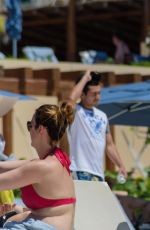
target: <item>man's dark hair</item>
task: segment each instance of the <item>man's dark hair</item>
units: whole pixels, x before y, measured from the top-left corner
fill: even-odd
[[[90,74],[92,78],[91,80],[87,82],[83,89],[83,93],[86,94],[87,94],[88,90],[89,90],[89,86],[95,86],[99,85],[102,81],[102,75],[98,72],[90,72]],[[81,76],[77,79],[76,84],[82,79],[83,75],[82,73],[82,76]]]

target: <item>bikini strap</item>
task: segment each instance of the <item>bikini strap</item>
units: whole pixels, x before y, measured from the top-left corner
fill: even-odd
[[[69,158],[65,152],[61,149],[57,147],[56,147],[54,151],[54,154],[56,157],[60,162],[63,166],[64,167],[66,168],[69,174],[70,174],[70,170],[69,167],[71,163]]]

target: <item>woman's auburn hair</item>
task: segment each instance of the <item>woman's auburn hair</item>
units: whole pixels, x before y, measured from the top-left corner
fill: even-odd
[[[74,118],[74,110],[72,106],[66,102],[64,101],[65,102],[61,102],[60,105],[57,105],[45,104],[36,109],[35,114],[35,120],[36,126],[34,127],[38,128],[40,124],[47,128],[48,133],[51,139],[56,141],[60,140],[64,133],[65,133],[67,126],[71,124],[73,122]]]

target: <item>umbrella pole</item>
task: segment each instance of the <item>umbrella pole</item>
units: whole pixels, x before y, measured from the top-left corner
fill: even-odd
[[[13,39],[12,42],[12,50],[13,58],[17,58],[17,39]]]
[[[12,152],[12,110],[11,110],[4,116],[3,117],[3,135],[6,142],[5,150],[5,154],[9,156]]]

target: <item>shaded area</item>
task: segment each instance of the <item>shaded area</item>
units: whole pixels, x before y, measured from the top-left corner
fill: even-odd
[[[75,23],[76,27],[77,42],[77,46],[76,59],[79,60],[78,52],[82,50],[93,49],[98,50],[102,50],[107,51],[109,55],[113,55],[114,49],[111,39],[112,32],[115,30],[121,31],[125,39],[131,48],[132,52],[139,53],[139,44],[141,40],[143,27],[143,0],[137,0],[136,2],[134,1],[108,2],[110,3],[98,2],[100,3],[94,2],[91,4],[83,4],[85,5],[77,4],[76,7],[76,19]],[[19,43],[20,49],[20,55],[21,53],[21,47],[28,45],[41,46],[41,45],[51,47],[53,48],[59,60],[66,60],[67,36],[67,27],[68,7],[47,7],[37,10],[23,11],[23,30],[22,39]],[[3,47],[4,50],[9,47]]]

